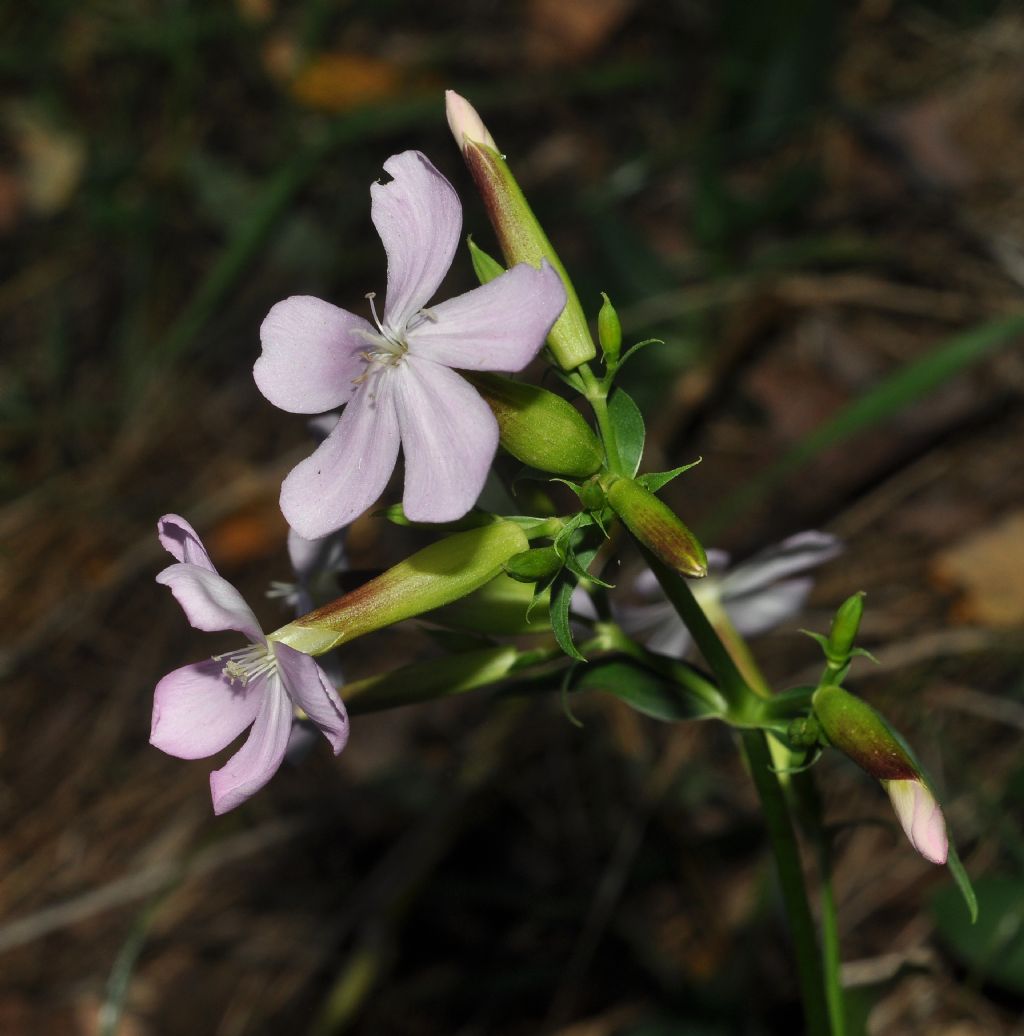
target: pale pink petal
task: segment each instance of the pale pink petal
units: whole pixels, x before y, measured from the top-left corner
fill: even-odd
[[[468,383],[448,368],[409,354],[404,365],[396,369],[396,404],[405,461],[404,511],[412,521],[439,522],[459,519],[475,504],[493,460],[498,441],[497,423],[489,407]]]
[[[401,338],[411,317],[429,302],[449,269],[457,247],[461,230],[461,206],[454,188],[421,152],[410,150],[389,158],[382,168],[394,178],[387,184],[376,183],[371,186],[371,215],[387,255],[387,294],[384,311],[384,327]]]
[[[169,587],[194,628],[207,631],[237,630],[256,643],[262,643],[264,639],[257,619],[238,591],[226,580],[218,574],[193,564],[181,563],[169,566],[156,576],[156,582]]]
[[[215,813],[219,815],[235,808],[264,786],[278,770],[285,754],[293,721],[293,710],[291,701],[284,690],[279,675],[274,675],[254,683],[263,698],[248,738],[239,751],[229,759],[225,766],[209,775]]]
[[[216,570],[201,540],[191,525],[183,518],[174,514],[163,515],[158,522],[158,537],[162,546],[179,562],[193,564],[215,572]]]
[[[346,560],[343,531],[315,539],[307,539],[301,536],[293,529],[289,529],[287,540],[287,548],[293,571],[301,583],[307,583],[320,573],[343,571],[346,567]]]
[[[743,635],[752,636],[768,631],[782,624],[800,612],[813,587],[813,580],[809,578],[800,578],[785,581],[759,589],[741,597],[722,597],[721,603],[736,630]]]
[[[348,739],[349,727],[347,712],[334,687],[325,673],[314,659],[283,644],[275,644],[274,648],[285,690],[295,705],[302,709],[327,739],[336,755],[343,749]]]
[[[366,347],[366,340],[354,332],[361,330],[375,334],[375,330],[365,319],[317,298],[308,296],[293,296],[273,306],[260,328],[262,351],[253,368],[253,376],[260,391],[275,406],[292,413],[319,414],[347,402],[353,393],[354,381],[365,371],[365,362],[360,354]]]
[[[738,565],[723,577],[721,594],[724,600],[757,591],[781,579],[819,566],[840,554],[843,549],[842,541],[832,535],[816,531],[806,531],[794,535],[778,544],[768,548]]]
[[[150,743],[170,755],[185,759],[205,758],[223,749],[254,721],[262,699],[262,687],[229,682],[222,674],[223,663],[209,659],[177,669],[161,679],[155,689]]]
[[[944,817],[938,804],[931,792],[921,781],[910,779],[883,782],[902,827],[912,845],[925,859],[937,864],[945,864],[948,854],[948,842]]]
[[[282,485],[280,503],[286,520],[305,539],[320,538],[350,523],[377,500],[384,489],[396,463],[399,443],[399,430],[392,390],[397,367],[373,372],[348,405],[334,430],[312,455],[293,469]]]
[[[411,352],[447,366],[464,369],[511,372],[519,371],[534,358],[567,301],[561,277],[545,261],[541,270],[522,262],[487,284],[435,306],[413,319],[407,333],[407,340]]]

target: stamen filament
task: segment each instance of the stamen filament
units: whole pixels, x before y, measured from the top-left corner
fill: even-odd
[[[225,661],[222,672],[231,684],[237,680],[244,686],[267,673],[276,670],[277,662],[272,645],[252,644],[246,647],[212,657],[214,661]]]

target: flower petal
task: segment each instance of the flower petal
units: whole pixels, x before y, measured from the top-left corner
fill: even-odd
[[[280,503],[286,520],[305,539],[320,538],[350,523],[376,501],[384,489],[396,463],[399,443],[399,429],[393,396],[394,369],[383,369],[371,374],[348,405],[336,427],[311,456],[295,467],[282,484]]]
[[[216,570],[201,540],[191,525],[183,518],[174,514],[163,515],[158,522],[157,529],[160,543],[177,561],[197,565],[212,572]]]
[[[276,772],[284,757],[292,725],[293,713],[292,704],[282,685],[280,677],[276,675],[254,682],[263,699],[248,738],[240,750],[228,760],[225,766],[209,775],[215,814],[219,815],[235,808],[264,786]]]
[[[565,288],[558,273],[545,261],[540,269],[522,262],[487,284],[431,308],[428,313],[415,317],[406,335],[411,352],[447,366],[465,369],[510,372],[519,371],[534,358],[566,302]]]
[[[498,427],[492,412],[476,391],[463,379],[446,367],[409,354],[395,379],[396,405],[405,461],[404,509],[407,517],[414,521],[439,522],[458,519],[473,507],[481,491],[498,445]]]
[[[310,539],[301,536],[293,529],[289,529],[287,540],[287,548],[293,571],[301,582],[307,583],[320,573],[344,571],[347,565],[343,530],[325,537]]]
[[[156,582],[169,587],[194,628],[207,631],[237,630],[256,643],[262,643],[264,638],[257,619],[238,591],[226,580],[217,573],[194,564],[179,563],[170,566],[156,575]]]
[[[939,806],[929,789],[920,780],[894,780],[883,783],[890,797],[892,804],[903,829],[914,848],[926,859],[933,863],[945,864],[948,854],[948,841],[944,818]]]
[[[806,577],[780,582],[763,588],[739,598],[731,597],[723,599],[722,604],[733,625],[739,633],[748,636],[756,635],[777,627],[800,612],[813,587],[813,579]]]
[[[309,296],[294,296],[274,305],[260,327],[262,351],[253,368],[253,376],[260,391],[275,406],[292,413],[318,414],[346,403],[353,393],[353,381],[364,372],[365,363],[360,353],[366,348],[365,340],[355,333],[358,329],[375,334],[375,329],[365,319],[317,298]]]
[[[346,709],[326,674],[314,659],[283,644],[275,644],[274,648],[285,690],[295,705],[302,709],[327,739],[336,755],[344,748],[348,738],[349,726]]]
[[[454,188],[421,152],[410,150],[389,158],[382,168],[394,178],[387,184],[374,183],[371,187],[371,215],[387,254],[388,282],[384,313],[384,327],[401,339],[409,321],[433,296],[451,265],[461,232],[461,206]]]
[[[155,689],[150,740],[151,744],[170,755],[185,759],[205,758],[223,749],[253,723],[262,700],[261,687],[251,684],[247,686],[229,682],[223,675],[222,664],[212,659],[179,668],[161,679]]]
[[[816,531],[807,531],[793,535],[780,543],[764,550],[738,565],[723,577],[721,594],[724,601],[759,590],[778,580],[821,565],[840,554],[843,549],[842,541],[832,535]]]

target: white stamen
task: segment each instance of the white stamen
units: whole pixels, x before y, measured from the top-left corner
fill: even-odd
[[[244,686],[267,673],[277,671],[277,662],[272,645],[252,644],[247,647],[212,657],[214,661],[225,661],[222,672],[229,682],[234,683],[236,679]]]

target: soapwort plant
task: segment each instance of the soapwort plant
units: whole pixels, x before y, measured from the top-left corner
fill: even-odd
[[[842,544],[826,533],[802,532],[731,570],[721,552],[708,551],[657,493],[694,465],[643,472],[644,418],[619,379],[630,358],[649,341],[623,348],[621,324],[607,296],[595,315],[596,341],[573,284],[487,128],[467,100],[448,92],[448,123],[494,228],[502,260],[469,242],[470,259],[481,286],[449,301],[432,302],[463,233],[457,191],[422,153],[409,150],[382,163],[389,180],[371,186],[371,214],[388,257],[387,292],[380,311],[369,294],[367,319],[310,296],[291,297],[275,305],[262,324],[255,382],[268,401],[291,414],[317,414],[324,441],[285,478],[280,495],[296,578],[273,589],[300,614],[266,635],[237,591],[221,577],[188,521],[170,514],[159,521],[160,540],[176,561],[160,574],[198,630],[237,630],[249,645],[179,669],[158,683],[153,709],[152,744],[183,759],[211,756],[249,730],[241,749],[210,778],[215,812],[232,810],[265,785],[282,762],[296,721],[320,731],[336,754],[347,743],[350,715],[473,690],[536,691],[540,674],[562,694],[602,691],[661,721],[715,720],[733,727],[762,804],[787,910],[809,1034],[842,1033],[845,1026],[834,910],[828,869],[830,841],[814,786],[814,763],[823,752],[838,749],[882,785],[911,844],[927,860],[949,866],[973,915],[974,895],[948,835],[934,786],[910,748],[878,712],[844,687],[852,662],[867,653],[856,644],[864,603],[858,592],[840,606],[827,634],[811,633],[824,654],[821,675],[813,686],[769,688],[744,640],[795,615],[811,588],[809,571],[839,553]],[[333,597],[334,574],[345,565],[344,528],[384,493],[401,449],[405,475],[403,502],[377,512],[384,520],[436,529],[440,538],[348,593]],[[462,631],[457,650],[439,660],[409,665],[336,688],[344,662],[343,644],[414,616]],[[577,505],[566,513],[535,503],[530,514],[498,514],[475,506],[499,448],[521,464],[520,480],[561,482]],[[820,930],[813,920],[797,836],[798,824],[820,853]],[[594,423],[563,395],[512,375],[541,354]],[[605,579],[626,540],[632,540],[647,568],[615,587]]]

